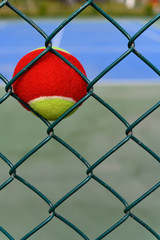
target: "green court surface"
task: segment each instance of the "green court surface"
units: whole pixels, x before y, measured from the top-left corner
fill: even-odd
[[[77,151],[91,164],[92,164],[100,158],[107,152],[125,138],[125,125],[110,112],[94,99],[90,97],[78,110],[75,114],[67,118],[54,128],[55,134],[72,146]],[[16,170],[17,174],[22,177],[33,185],[46,196],[54,204],[82,181],[86,178],[86,168],[78,158],[54,140],[51,140],[43,147],[28,159]],[[154,186],[159,180],[160,167],[158,161],[133,141],[129,140],[126,144],[104,161],[98,167],[94,169],[94,174],[100,178],[116,191],[130,204]],[[69,198],[56,209],[56,213],[60,214],[74,224],[91,239],[95,239],[123,217],[124,215],[124,205],[106,189],[92,179],[87,184]],[[31,113],[22,108],[18,102],[10,97],[1,106],[0,128],[1,138],[1,152],[14,164],[18,161],[29,151],[43,140],[47,135],[47,128],[45,124]],[[1,191],[1,202],[0,225],[10,233],[16,240],[20,239],[49,216],[49,206],[39,197],[17,180],[15,179]],[[106,85],[95,87],[95,92],[118,112],[131,124],[144,113],[159,101],[160,91],[160,85]],[[154,152],[158,155],[160,154],[160,112],[158,108],[133,130],[134,135]],[[160,193],[158,189],[132,209],[132,212],[141,219],[160,235]],[[47,225],[28,239],[35,240],[79,240],[83,238],[65,224],[56,218],[53,218]],[[154,240],[157,238],[130,217],[124,223],[103,239],[116,240]],[[9,167],[1,160],[0,177],[1,175],[0,185],[8,178]],[[0,97],[4,96],[5,90],[1,86],[0,93]],[[0,239],[4,240],[8,239],[0,232]]]

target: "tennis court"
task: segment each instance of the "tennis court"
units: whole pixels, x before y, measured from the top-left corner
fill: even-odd
[[[133,54],[131,54],[107,74],[94,87],[95,93],[110,105],[118,112],[131,124],[150,108],[159,101],[160,90],[159,77],[148,67]],[[115,147],[125,136],[126,126],[110,111],[92,98],[90,98],[70,117],[63,120],[54,130],[56,134],[71,146],[92,165],[111,149]],[[127,39],[122,35],[108,21],[80,19],[72,22],[53,39],[53,46],[64,48],[77,57],[83,64],[89,79],[93,80],[103,69],[117,58],[127,49]],[[77,157],[53,139],[26,161],[16,170],[16,174],[23,177],[45,195],[54,204],[86,178],[86,168]],[[94,169],[94,174],[115,190],[130,204],[132,203],[159,182],[159,175],[160,167],[157,160],[137,144],[131,140]],[[91,240],[95,239],[121,219],[124,215],[124,205],[109,191],[92,179],[87,184],[62,204],[56,208],[56,212],[76,225]],[[19,103],[12,98],[8,98],[1,106],[0,130],[1,134],[1,151],[14,165],[28,152],[47,136],[46,126],[36,117],[21,107]],[[23,184],[15,179],[1,193],[1,215],[0,225],[17,240],[21,238],[48,217],[49,206],[37,195]],[[10,79],[17,61],[28,52],[40,46],[44,46],[44,39],[26,23],[22,21],[0,20],[0,30],[3,37],[0,41],[0,71],[6,78]],[[157,232],[156,237],[132,218],[130,218],[104,238],[111,240],[151,240],[160,239],[160,193],[158,189],[132,209],[132,213],[136,215]],[[159,123],[160,115],[159,108],[133,129],[134,135],[159,156],[160,152],[159,140],[160,132]],[[136,42],[136,48],[158,68],[159,64],[160,44],[160,28],[156,23],[145,32]],[[53,239],[58,240],[79,240],[83,238],[57,218],[55,218],[28,239],[35,240]],[[125,19],[117,20],[132,36],[144,25],[145,20]],[[48,35],[60,24],[61,20],[34,20]],[[10,168],[0,159],[1,163],[0,174],[1,178],[0,184],[7,180]],[[9,240],[1,232],[0,240]],[[2,86],[0,92],[0,97],[6,94]]]
[[[98,74],[108,65],[118,58],[127,48],[128,41],[112,24],[105,20],[86,20],[82,19],[80,20],[75,20],[65,27],[60,33],[56,35],[52,42],[54,46],[64,48],[74,55],[81,61],[85,68],[89,79],[92,80]],[[42,37],[29,26],[26,22],[17,20],[9,21],[1,20],[0,23],[1,36],[3,36],[0,48],[0,61],[1,73],[10,78],[12,77],[13,71],[16,64],[19,59],[28,52],[40,46],[44,46],[44,38]],[[128,57],[101,79],[101,82],[108,82],[112,83],[123,82],[140,82],[159,83],[159,76],[149,68],[132,53]],[[136,49],[152,62],[155,66],[159,67],[160,41],[160,29],[159,25],[155,24],[145,32],[141,37],[136,40]],[[121,19],[117,22],[123,26],[126,31],[132,36],[147,22],[147,20]],[[35,20],[36,23],[49,35],[63,20]]]

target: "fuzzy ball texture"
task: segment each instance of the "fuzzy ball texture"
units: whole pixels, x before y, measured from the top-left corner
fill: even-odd
[[[69,66],[62,60],[54,54],[52,52],[48,52],[33,65],[16,80],[13,84],[13,90],[16,95],[23,101],[28,104],[37,112],[41,115],[48,120],[55,120],[82,98],[86,95],[87,91],[87,84],[81,76],[73,69]],[[35,50],[34,50],[23,57],[18,63],[14,71],[13,77],[29,63],[41,53],[46,48],[40,48]],[[57,51],[76,67],[86,76],[86,73],[82,65],[74,56],[62,49],[54,49]],[[25,106],[23,106],[28,110]]]

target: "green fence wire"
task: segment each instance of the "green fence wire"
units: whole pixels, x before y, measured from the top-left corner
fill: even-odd
[[[130,218],[134,220],[151,233],[152,237],[160,240],[160,235],[145,222],[132,212],[132,209],[137,205],[142,202],[155,191],[160,187],[160,182],[158,182],[137,199],[130,204],[116,191],[110,186],[96,175],[95,175],[94,170],[104,161],[129,141],[133,141],[149,154],[159,163],[160,161],[160,157],[151,149],[147,146],[134,135],[133,131],[137,126],[160,106],[160,102],[158,102],[131,124],[125,119],[110,105],[94,92],[93,87],[100,79],[125,58],[132,53],[136,55],[140,59],[159,76],[160,74],[160,70],[155,66],[139,52],[137,50],[135,44],[137,39],[152,25],[160,19],[160,14],[156,15],[135,34],[132,36],[114,19],[105,12],[92,0],[85,1],[85,3],[71,15],[67,18],[48,36],[36,23],[26,16],[9,2],[12,2],[8,0],[3,0],[0,4],[0,8],[7,7],[13,11],[21,18],[33,27],[38,32],[44,37],[44,44],[46,48],[39,57],[40,58],[50,50],[78,72],[88,84],[87,95],[66,112],[58,119],[55,122],[51,123],[39,115],[37,116],[45,123],[47,130],[47,137],[34,148],[30,151],[14,165],[7,157],[0,153],[0,156],[3,162],[10,167],[9,178],[1,184],[0,189],[2,190],[7,187],[10,183],[16,179],[30,189],[46,203],[49,207],[48,217],[42,222],[34,228],[29,231],[26,235],[21,238],[21,240],[29,239],[34,234],[55,218],[57,218],[75,231],[78,235],[79,239],[84,239],[89,240],[89,237],[81,231],[78,227],[63,216],[57,213],[57,208],[73,195],[74,193],[78,191],[92,179],[102,186],[106,192],[108,191],[124,205],[124,213],[122,218],[111,227],[96,238],[96,240],[104,239],[108,239],[109,234]],[[56,35],[60,31],[71,21],[84,11],[88,7],[94,8],[101,15],[123,34],[129,42],[125,52],[118,58],[108,66],[91,81],[80,72],[73,66],[62,56],[54,50],[52,48],[52,40]],[[111,149],[92,165],[71,146],[54,133],[55,126],[60,122],[72,111],[83,102],[88,100],[90,98],[95,98],[104,108],[108,110],[124,125],[126,129],[125,133],[126,137],[119,142],[116,146]],[[77,157],[86,168],[86,178],[74,188],[55,203],[51,202],[46,196],[35,187],[24,179],[22,176],[17,175],[16,171],[30,156],[34,154],[48,142],[53,140],[57,141]],[[10,81],[0,74],[0,79],[4,82],[6,93],[0,100],[1,104],[6,101],[9,97],[13,97],[18,101],[23,102],[12,92],[12,85],[24,71],[24,68],[14,77]],[[3,235],[8,239],[14,240],[14,236],[1,226],[0,229]],[[26,68],[35,63],[36,59],[31,62]]]

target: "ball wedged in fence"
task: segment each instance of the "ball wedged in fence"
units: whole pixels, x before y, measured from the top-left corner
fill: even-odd
[[[80,74],[74,69],[65,62],[51,51],[47,52],[39,59],[35,61],[36,58],[40,56],[46,48],[38,48],[25,55],[18,63],[14,71],[13,77],[17,75],[21,70],[26,69],[23,73],[13,84],[13,90],[16,95],[24,102],[30,105],[32,109],[48,120],[53,120],[53,121],[57,119],[77,102],[85,96],[87,92],[87,84]],[[66,51],[58,48],[53,48],[79,70],[82,74],[86,76],[86,73],[81,63],[72,55]],[[77,110],[75,109],[68,115],[70,115]],[[22,104],[23,107],[29,110],[27,107]],[[29,68],[27,67],[30,63],[32,64]]]

